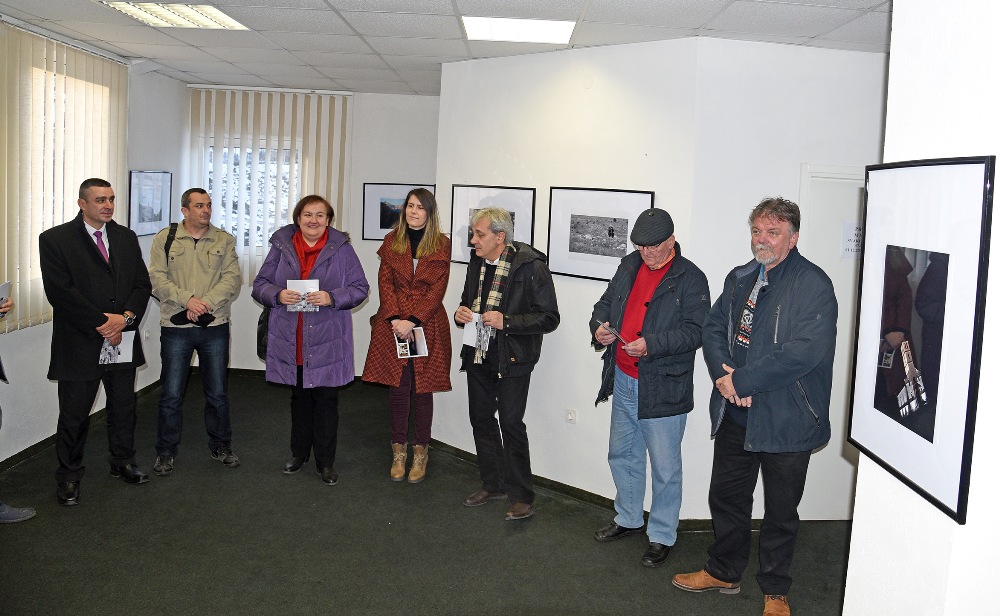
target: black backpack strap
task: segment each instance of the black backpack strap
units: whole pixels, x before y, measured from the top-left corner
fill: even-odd
[[[169,267],[169,251],[177,233],[178,223],[175,222],[170,224],[169,232],[164,245],[165,259],[167,260],[167,264]]]

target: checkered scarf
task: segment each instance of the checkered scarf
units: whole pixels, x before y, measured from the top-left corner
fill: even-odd
[[[480,313],[492,310],[498,310],[508,278],[512,261],[516,253],[516,249],[512,244],[508,244],[502,252],[497,264],[491,287],[488,293],[485,306],[481,306],[481,299],[486,268],[485,262],[480,270],[478,286],[471,309],[474,313]],[[495,328],[477,321],[477,339],[474,363],[481,364],[489,347],[490,341],[495,335]]]

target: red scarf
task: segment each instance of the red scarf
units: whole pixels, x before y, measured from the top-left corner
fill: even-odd
[[[309,246],[302,234],[301,230],[296,230],[293,236],[293,243],[300,265],[300,279],[307,280],[320,252],[324,248],[329,236],[329,229],[326,229],[322,235],[313,246]],[[296,333],[296,355],[297,365],[303,365],[302,349],[304,313],[299,312]]]

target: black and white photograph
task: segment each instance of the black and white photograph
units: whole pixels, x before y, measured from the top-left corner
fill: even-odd
[[[170,209],[172,178],[172,173],[163,171],[130,171],[129,210],[129,227],[139,236],[151,235],[166,227],[170,221]]]
[[[915,161],[869,166],[866,170],[866,197],[864,221],[864,241],[855,343],[855,368],[847,439],[859,450],[960,524],[965,523],[980,377],[989,246],[994,156]]]
[[[466,238],[465,242],[453,240],[451,246],[452,250],[451,261],[461,263],[468,263],[473,251],[471,244],[471,219],[473,214],[482,209],[494,207],[509,211],[515,224],[513,239],[531,245],[535,239],[533,227],[535,200],[535,188],[455,184],[452,188],[451,238]]]
[[[596,216],[581,214],[573,214],[570,219],[569,252],[574,253],[614,257],[619,259],[624,257],[628,251],[628,219],[623,218]]]
[[[424,188],[435,193],[435,184],[376,183],[364,183],[363,188],[363,228],[362,239],[382,241],[387,234],[394,228],[397,222],[407,194],[415,188]]]
[[[634,222],[642,211],[653,207],[655,194],[651,191],[586,188],[552,187],[550,191],[550,205],[548,253],[550,269],[554,274],[598,280],[611,280],[621,259],[633,248],[628,237]]]

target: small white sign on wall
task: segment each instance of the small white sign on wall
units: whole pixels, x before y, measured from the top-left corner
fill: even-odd
[[[863,231],[861,225],[855,221],[844,221],[842,225],[841,254],[841,260],[856,260],[860,257],[863,243]]]

